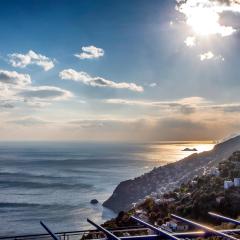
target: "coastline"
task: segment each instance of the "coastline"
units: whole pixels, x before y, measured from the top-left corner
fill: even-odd
[[[217,144],[212,150],[200,153],[195,153],[174,163],[168,164],[162,167],[156,168],[148,173],[138,177],[132,180],[132,179],[121,182],[115,189],[113,193],[102,205],[111,209],[116,212],[127,210],[131,208],[134,204],[142,199],[146,196],[152,193],[163,194],[168,191],[172,190],[177,187],[178,187],[183,183],[196,176],[200,176],[206,171],[213,166],[215,166],[221,161],[229,156],[235,151],[239,150],[240,146],[240,136],[239,136],[229,139],[224,142]],[[128,196],[127,198],[124,196]]]

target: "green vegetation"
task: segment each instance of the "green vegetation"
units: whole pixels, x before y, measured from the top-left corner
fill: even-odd
[[[234,218],[237,218],[240,214],[240,187],[232,187],[226,190],[224,188],[224,180],[231,180],[235,177],[240,177],[240,151],[233,153],[227,160],[220,162],[218,168],[220,173],[216,175],[209,174],[194,178],[186,183],[184,183],[178,188],[165,194],[160,197],[148,197],[143,201],[139,203],[129,211],[125,212],[120,212],[117,218],[106,222],[103,226],[108,227],[119,227],[133,225],[135,223],[131,221],[129,217],[134,214],[154,224],[161,225],[169,219],[171,213],[173,213],[196,220],[209,223],[216,224],[216,219],[211,218],[208,214],[209,211],[217,212],[224,215]]]

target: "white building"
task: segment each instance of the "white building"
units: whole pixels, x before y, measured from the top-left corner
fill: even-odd
[[[147,214],[144,212],[141,213],[137,216],[143,221],[148,222],[149,220]]]
[[[216,201],[219,205],[223,199],[224,201],[224,196],[220,196],[216,198]]]
[[[189,228],[188,224],[185,223],[180,221],[175,220],[171,220],[165,223],[166,228],[168,228],[172,230],[173,231],[187,231]]]
[[[205,169],[204,171],[204,175],[219,176],[220,174],[220,173],[219,169],[215,167],[211,167],[210,169]]]
[[[212,168],[211,169],[211,174],[214,176],[219,176],[220,174],[220,172],[218,168],[214,167]]]
[[[234,185],[233,181],[225,180],[224,183],[224,189],[228,189]]]
[[[234,186],[236,187],[240,187],[240,178],[234,178]]]
[[[193,186],[197,185],[198,182],[196,180],[192,180],[191,183],[192,187]]]
[[[157,192],[153,192],[149,195],[152,197],[155,198],[159,197],[158,196]]]

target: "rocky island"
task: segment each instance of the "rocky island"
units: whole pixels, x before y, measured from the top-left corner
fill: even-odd
[[[186,148],[181,151],[199,151],[195,148]]]

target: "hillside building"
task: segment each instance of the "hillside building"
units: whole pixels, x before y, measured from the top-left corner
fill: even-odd
[[[184,223],[184,222],[173,219],[160,226],[163,227],[165,229],[173,231],[173,232],[178,231],[187,231],[189,228],[188,224]]]
[[[234,186],[236,187],[240,187],[240,178],[234,178]]]
[[[234,185],[233,181],[227,180],[225,180],[224,183],[224,189],[226,190],[232,187],[233,185],[234,187]]]

